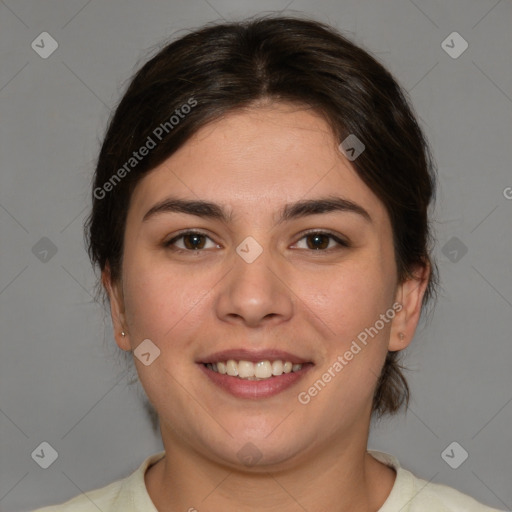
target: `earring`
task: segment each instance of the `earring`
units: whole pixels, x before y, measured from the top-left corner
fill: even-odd
[[[125,337],[126,335],[126,334],[123,330],[121,333],[121,336]]]
[[[400,332],[399,335],[400,340],[403,341],[405,337],[404,333]]]

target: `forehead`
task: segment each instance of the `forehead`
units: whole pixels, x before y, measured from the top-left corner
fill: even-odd
[[[275,104],[268,106],[235,111],[201,128],[182,147],[163,163],[148,173],[138,184],[133,194],[131,210],[140,218],[155,204],[170,195],[193,199],[207,200],[225,205],[227,211],[238,216],[259,214],[272,216],[284,203],[328,195],[337,195],[361,204],[377,218],[386,215],[384,206],[359,177],[356,171],[338,148],[339,144],[327,122],[313,110],[291,104]]]

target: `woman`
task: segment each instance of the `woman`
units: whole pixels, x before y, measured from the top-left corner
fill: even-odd
[[[422,312],[435,293],[437,270],[430,256],[431,238],[428,210],[435,193],[435,172],[428,145],[398,84],[380,64],[333,29],[313,21],[278,17],[204,27],[166,46],[136,74],[112,118],[99,157],[93,189],[93,209],[87,225],[90,259],[99,266],[110,304],[116,342],[122,350],[131,352],[141,383],[158,416],[165,451],[147,458],[133,475],[46,511],[273,511],[493,511],[457,490],[416,478],[387,453],[366,450],[371,418],[395,413],[408,404],[409,390],[398,361],[399,352],[410,344]]]

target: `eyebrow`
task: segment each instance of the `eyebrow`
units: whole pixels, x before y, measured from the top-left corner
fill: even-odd
[[[300,200],[293,203],[288,203],[280,210],[277,224],[294,219],[302,218],[307,216],[335,212],[347,212],[354,213],[362,217],[367,222],[372,223],[372,219],[368,212],[360,205],[350,200],[334,196],[328,196],[314,199]],[[203,218],[208,218],[221,221],[228,225],[233,216],[229,213],[219,204],[202,200],[190,200],[173,197],[169,197],[164,200],[156,204],[146,212],[143,218],[143,222],[159,214],[168,213],[183,213],[196,216]]]

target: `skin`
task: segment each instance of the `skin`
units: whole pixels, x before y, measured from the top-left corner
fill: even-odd
[[[200,130],[183,147],[142,179],[133,193],[127,218],[121,281],[112,283],[107,265],[102,278],[109,295],[117,345],[124,350],[132,350],[148,337],[162,353],[149,367],[134,359],[141,383],[158,413],[166,457],[147,470],[144,482],[158,511],[183,511],[195,507],[199,512],[224,510],[253,511],[377,511],[389,495],[396,477],[395,472],[366,453],[373,393],[388,350],[402,350],[410,343],[418,322],[429,269],[415,268],[415,278],[398,284],[390,220],[383,204],[356,174],[324,120],[313,111],[281,103],[271,103],[232,113]],[[316,365],[297,384],[275,396],[256,400],[235,398],[210,382],[195,361],[221,349],[240,348],[277,348],[304,357]],[[404,307],[306,406],[298,402],[297,394],[308,389],[345,352],[360,332],[374,324],[396,301]],[[335,194],[362,205],[372,217],[371,223],[351,211],[318,214],[276,224],[277,213],[285,203]],[[143,222],[143,217],[150,208],[170,195],[219,203],[233,216],[229,223],[175,212],[158,214]],[[180,254],[163,245],[184,229],[198,229],[209,238],[199,239],[202,249]],[[264,250],[250,265],[235,252],[236,247],[250,235]],[[319,250],[303,230],[329,231],[350,241],[351,247],[340,246],[331,238],[321,239]],[[236,454],[249,441],[262,453],[257,464],[246,468]],[[194,246],[190,238],[177,240],[175,246],[184,250]]]

